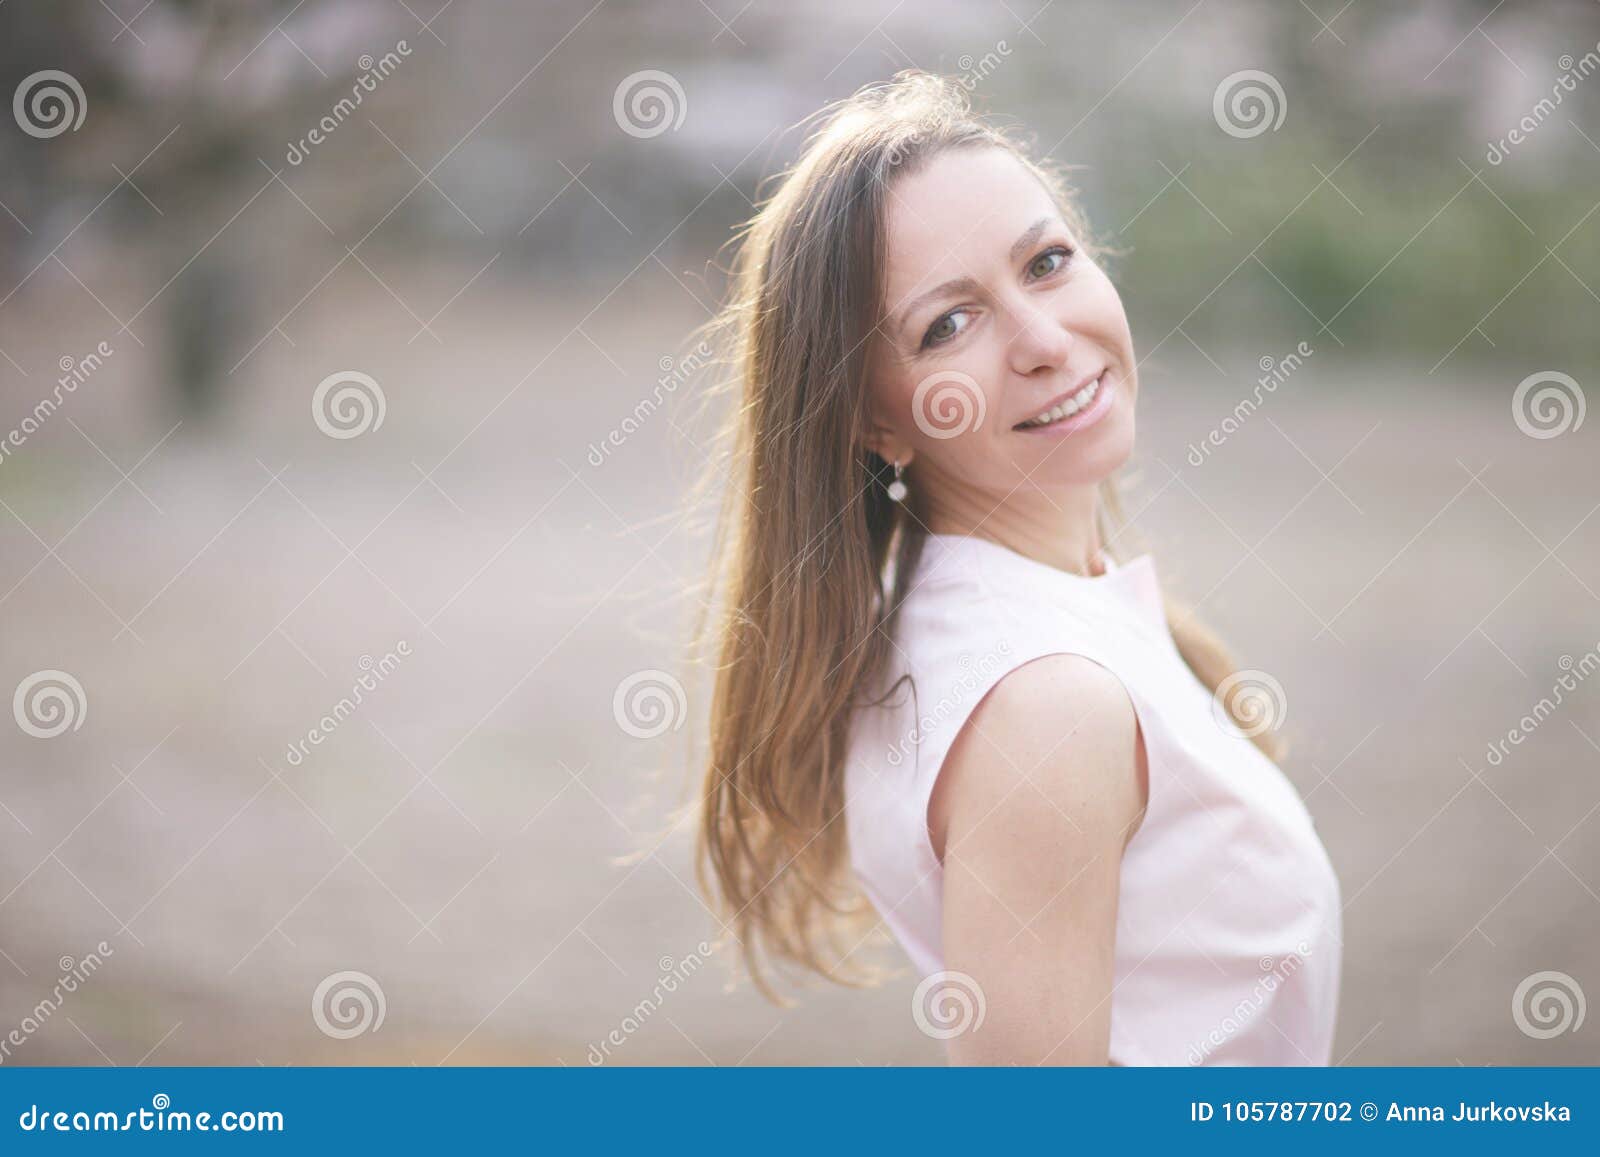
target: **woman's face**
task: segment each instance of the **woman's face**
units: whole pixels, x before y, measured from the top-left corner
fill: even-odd
[[[1050,194],[1014,155],[998,147],[949,150],[893,184],[889,196],[885,315],[870,354],[871,407],[876,430],[869,444],[888,460],[914,461],[919,494],[935,503],[953,491],[997,505],[1019,490],[1094,485],[1112,474],[1132,452],[1137,382],[1131,336],[1119,295],[1101,269],[1079,251]]]

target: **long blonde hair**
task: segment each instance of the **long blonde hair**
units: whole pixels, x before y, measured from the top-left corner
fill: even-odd
[[[736,938],[757,987],[777,1001],[765,965],[786,962],[848,984],[872,975],[849,957],[870,911],[850,879],[843,809],[846,752],[853,708],[884,668],[894,616],[925,539],[921,525],[885,494],[891,466],[865,446],[867,346],[882,309],[887,185],[937,154],[953,148],[996,147],[1011,151],[1049,187],[1074,234],[1086,245],[1087,237],[1061,173],[1032,159],[1021,142],[973,114],[959,84],[909,71],[826,109],[798,159],[740,233],[727,304],[706,335],[721,346],[731,400],[707,484],[726,488],[713,546],[711,595],[695,637],[713,683],[697,852],[699,883]],[[1221,643],[1192,616],[1168,604],[1169,623],[1180,651],[1199,679],[1212,691],[1234,668]],[[1115,488],[1101,487],[1108,521],[1121,517]]]

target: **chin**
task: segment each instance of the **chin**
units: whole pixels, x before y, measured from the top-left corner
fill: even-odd
[[[1132,454],[1135,443],[1135,417],[1130,396],[1109,415],[1096,432],[1099,436],[1083,447],[1082,458],[1086,465],[1093,463],[1090,471],[1096,475],[1095,481],[1103,481],[1125,465]]]
[[[1021,470],[1042,488],[1096,485],[1112,477],[1128,462],[1134,447],[1134,423],[1132,413],[1113,413],[1094,432],[1094,438],[1083,438],[1078,445],[1063,444],[1047,458],[1030,464],[1020,462]]]

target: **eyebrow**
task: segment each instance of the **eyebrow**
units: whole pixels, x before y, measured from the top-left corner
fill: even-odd
[[[975,293],[980,287],[975,279],[968,277],[961,277],[946,282],[920,295],[907,304],[901,311],[895,328],[897,332],[903,332],[915,312],[926,302],[948,295],[952,296],[965,293]]]
[[[1009,256],[1012,262],[1019,261],[1027,249],[1034,245],[1044,233],[1046,229],[1056,218],[1049,216],[1041,218],[1035,222],[1018,238],[1009,251]]]
[[[928,301],[944,296],[976,292],[980,287],[974,278],[960,277],[941,284],[917,296],[900,311],[898,320],[894,328],[898,332],[903,332],[913,314]],[[1017,262],[1029,248],[1035,244],[1044,233],[1048,226],[1058,220],[1053,215],[1040,218],[1028,227],[1011,246],[1008,256],[1012,263]]]

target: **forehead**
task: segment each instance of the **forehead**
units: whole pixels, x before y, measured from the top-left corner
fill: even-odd
[[[999,147],[948,150],[892,184],[887,203],[886,222],[888,249],[886,272],[891,305],[898,297],[928,288],[949,278],[980,274],[988,265],[1008,263],[1008,251],[1019,235],[1042,217],[1057,215],[1057,205],[1039,180],[1013,154]]]

